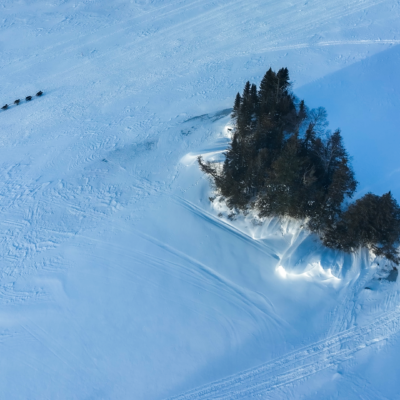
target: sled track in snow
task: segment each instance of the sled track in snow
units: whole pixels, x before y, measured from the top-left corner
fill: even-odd
[[[239,229],[232,225],[208,212],[202,208],[197,206],[191,202],[181,197],[175,196],[170,198],[177,204],[181,206],[201,218],[216,226],[226,232],[230,233],[254,248],[262,252],[266,255],[273,258],[278,262],[280,258],[276,253],[272,247],[268,245],[268,243],[262,241],[258,241],[253,239],[248,235]]]
[[[104,50],[90,60],[107,58],[115,60],[127,57],[135,49],[136,59],[147,59],[151,54],[153,47],[152,43],[159,41],[160,35],[166,40],[175,40],[178,31],[182,35],[189,34],[195,29],[215,32],[215,36],[219,33],[225,37],[236,37],[232,34],[238,27],[227,26],[220,32],[221,28],[219,22],[232,12],[246,14],[250,12],[259,13],[261,1],[245,5],[239,0],[231,0],[226,2],[194,0],[188,3],[176,2],[150,10],[142,11],[127,21],[116,24],[107,25],[97,32],[93,40],[93,32],[86,32],[79,36],[48,47],[43,50],[44,57],[39,62],[48,62],[61,56],[65,58],[80,53],[89,45],[94,46],[117,35],[126,34],[131,34],[133,38],[121,47]],[[299,8],[303,2],[297,1],[292,3],[291,7],[271,5],[268,10],[267,22],[271,29],[278,33],[269,38],[270,45],[265,47],[265,35],[270,33],[257,25],[251,26],[256,34],[252,34],[252,43],[247,43],[245,48],[236,48],[232,45],[232,53],[221,52],[220,55],[225,59],[229,59],[233,56],[247,56],[251,54],[261,54],[271,51],[280,51],[345,44],[362,45],[380,44],[384,45],[397,44],[397,39],[379,39],[373,38],[348,41],[326,41],[314,43],[299,43],[300,37],[304,31],[310,31],[325,24],[330,24],[339,18],[343,18],[368,9],[384,2],[384,0],[348,0],[330,4],[326,3],[322,11],[318,4],[317,0],[312,0],[308,6],[299,12]],[[36,53],[24,61],[18,60],[18,68],[14,60],[8,62],[14,73],[29,70],[34,62],[38,62]],[[51,75],[56,78],[58,82],[70,78],[70,74],[80,70],[87,62],[86,57],[80,64]],[[141,30],[136,31],[131,28],[137,25],[139,20],[142,27],[149,23],[151,28],[156,21],[160,23],[160,29],[146,34]],[[171,24],[169,20],[177,17],[183,12],[194,13],[190,17]],[[119,61],[109,70],[116,71],[122,68]],[[247,30],[241,25],[241,37],[248,34]],[[286,38],[290,35],[292,43],[286,45]],[[160,78],[169,76],[167,72],[162,71]],[[46,76],[43,81],[48,82],[50,76]],[[280,39],[285,37],[285,43]],[[160,13],[161,8],[166,10]]]
[[[284,386],[350,359],[355,353],[365,348],[388,338],[400,330],[400,306],[393,311],[386,312],[369,324],[359,327],[354,327],[288,354],[270,362],[223,379],[169,399],[170,400],[231,399],[246,399],[261,396],[280,387]]]

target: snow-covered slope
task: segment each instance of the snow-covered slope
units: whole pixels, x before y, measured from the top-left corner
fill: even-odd
[[[251,216],[229,220],[222,203],[208,201],[213,189],[197,168],[195,156],[220,157],[228,142],[229,108],[235,95],[249,78],[257,84],[268,68],[289,67],[295,90],[310,106],[326,106],[334,129],[340,125],[360,183],[360,193],[370,190],[380,193],[391,189],[399,200],[398,172],[399,80],[396,67],[400,57],[400,4],[395,0],[227,1],[81,1],[37,0],[33,2],[4,0],[0,5],[0,97],[5,104],[43,90],[45,95],[0,112],[0,251],[0,397],[10,399],[80,399],[249,398],[254,395],[273,399],[326,398],[396,399],[400,333],[399,284],[379,279],[384,260],[373,260],[365,250],[350,256],[327,251],[295,221],[259,221]]]

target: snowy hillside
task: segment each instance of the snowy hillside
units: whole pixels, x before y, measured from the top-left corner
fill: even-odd
[[[397,0],[269,1],[219,0],[92,0],[3,0],[0,4],[0,100],[10,108],[0,111],[0,354],[0,398],[8,399],[246,399],[255,396],[265,399],[399,399],[397,377],[400,370],[400,321],[399,282],[385,281],[385,261],[374,259],[364,250],[352,256],[327,251],[295,221],[260,221],[250,216],[230,220],[222,203],[209,203],[212,187],[195,162],[197,154],[209,159],[220,158],[229,141],[229,108],[247,80],[258,83],[268,68],[289,67],[295,93],[311,107],[326,106],[332,128],[340,127],[359,182],[359,195],[372,191],[378,195],[390,190],[400,200],[399,172],[400,80],[397,73],[400,60],[400,4]],[[22,99],[41,90],[45,93],[29,102]]]

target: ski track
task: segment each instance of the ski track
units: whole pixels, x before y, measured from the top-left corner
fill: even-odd
[[[383,313],[373,322],[361,327],[354,327],[295,351],[273,361],[202,387],[188,392],[184,394],[169,398],[173,400],[228,399],[245,399],[255,397],[261,397],[267,393],[280,387],[285,386],[326,369],[337,365],[353,357],[356,352],[385,340],[400,330],[400,306],[393,311]]]

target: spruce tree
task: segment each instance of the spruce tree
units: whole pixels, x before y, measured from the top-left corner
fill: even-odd
[[[242,95],[236,94],[232,115],[235,124],[231,143],[225,154],[225,161],[221,170],[211,163],[198,159],[201,170],[211,176],[217,190],[225,199],[228,207],[243,210],[256,207],[260,216],[290,216],[296,218],[306,218],[308,229],[319,234],[324,244],[332,248],[350,252],[361,246],[369,247],[376,255],[382,255],[399,264],[400,259],[396,249],[400,238],[400,208],[389,192],[381,197],[368,194],[343,210],[345,201],[352,197],[358,185],[339,129],[329,136],[326,131],[326,111],[322,107],[309,111],[302,99],[296,107],[294,95],[290,92],[290,80],[287,68],[282,68],[276,73],[270,68],[263,77],[258,92],[257,85],[246,82]]]
[[[274,161],[269,176],[267,177],[264,189],[258,200],[258,206],[261,216],[274,215],[287,215],[295,217],[299,216],[298,201],[298,195],[301,184],[301,177],[302,161],[299,154],[299,142],[297,134],[292,134],[278,158]]]
[[[270,107],[273,106],[275,96],[277,88],[277,82],[278,84],[276,73],[270,68],[266,73],[262,80],[260,84],[259,93],[259,98],[261,110],[262,113],[266,114],[270,111]]]
[[[392,196],[390,192],[380,196],[368,193],[349,206],[335,226],[329,227],[324,234],[323,239],[323,243],[329,247],[331,247],[348,252],[352,252],[356,250],[360,247],[367,247],[379,256],[383,256],[399,265],[399,255],[397,249],[399,244],[400,232],[400,208],[396,201]]]
[[[248,134],[251,127],[251,122],[253,110],[252,104],[251,89],[251,85],[249,81],[247,81],[243,91],[241,104],[237,120],[237,126],[238,132],[240,136],[245,136]]]
[[[276,100],[278,101],[280,96],[287,94],[287,91],[290,86],[289,77],[289,73],[287,68],[281,68],[278,72],[276,76],[277,80],[277,89]]]
[[[231,115],[232,119],[236,120],[237,117],[240,110],[242,100],[240,94],[241,93],[237,93],[234,104],[233,109]]]
[[[256,118],[258,117],[259,113],[259,102],[257,86],[254,84],[252,84],[251,87],[250,92],[252,107],[252,126],[254,127],[256,124]]]
[[[300,125],[307,117],[307,111],[304,100],[301,100],[299,104],[299,110],[297,116],[298,120],[298,124],[300,127]]]

